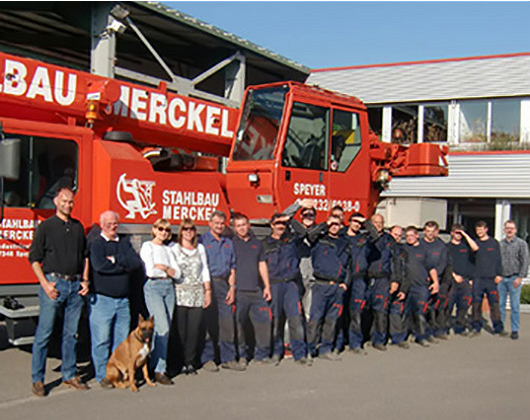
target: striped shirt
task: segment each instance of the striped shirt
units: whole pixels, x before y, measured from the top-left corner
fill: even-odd
[[[503,277],[515,276],[524,278],[527,275],[529,263],[529,252],[527,243],[519,237],[515,237],[513,240],[509,241],[505,238],[501,240],[500,244],[503,269]]]

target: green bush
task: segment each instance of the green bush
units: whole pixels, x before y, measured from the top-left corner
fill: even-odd
[[[530,284],[528,284],[522,286],[521,295],[521,303],[524,304],[530,304]]]

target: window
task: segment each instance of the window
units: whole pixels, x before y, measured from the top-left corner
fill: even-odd
[[[424,105],[423,122],[423,142],[447,142],[448,113],[448,105]]]
[[[54,209],[53,199],[57,190],[63,187],[68,187],[75,190],[77,186],[78,158],[78,145],[73,141],[30,136],[12,135],[11,137],[21,139],[21,166],[20,176],[17,181],[5,180],[5,206],[10,207],[32,207],[44,209]]]
[[[523,239],[530,245],[530,204],[512,204],[511,209],[511,218],[515,221],[518,231],[517,236]]]
[[[487,139],[488,105],[488,101],[462,101],[460,104],[460,121],[459,134],[460,142],[469,142],[476,143],[485,142]]]
[[[358,154],[361,148],[361,132],[359,124],[359,118],[358,114],[339,110],[333,110],[332,138],[331,161],[331,170],[341,172],[345,172]]]
[[[289,123],[289,127],[282,156],[282,166],[289,167],[315,169],[319,169],[323,170],[327,169],[327,159],[329,115],[329,109],[307,104],[294,102]]]
[[[383,123],[382,110],[384,109],[381,107],[371,107],[367,109],[370,130],[371,130],[378,136],[380,140],[382,139]]]
[[[515,142],[519,142],[520,130],[520,100],[504,99],[491,100],[492,106],[491,135],[491,141],[500,143]]]
[[[417,143],[418,123],[418,106],[398,105],[393,107],[392,112],[392,142],[404,144],[413,143]]]
[[[241,122],[237,134],[233,155],[233,160],[272,160],[274,151],[278,137],[278,133],[282,118],[287,88],[267,88],[250,91],[245,102]]]

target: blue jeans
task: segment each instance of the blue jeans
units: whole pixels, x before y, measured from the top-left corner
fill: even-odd
[[[505,325],[507,295],[509,294],[510,298],[511,314],[510,316],[511,332],[519,332],[520,316],[520,299],[522,284],[517,288],[512,285],[517,276],[512,276],[510,277],[503,277],[502,281],[497,285],[498,293],[499,293],[501,321]]]
[[[47,280],[54,283],[59,295],[55,300],[50,299],[43,288],[39,285],[39,300],[40,308],[38,324],[34,340],[32,352],[32,382],[44,382],[48,345],[54,329],[55,321],[59,311],[63,311],[64,315],[62,338],[62,362],[61,369],[63,381],[70,380],[76,376],[76,357],[77,331],[84,299],[79,295],[80,281],[69,281],[47,274]]]
[[[89,300],[89,322],[91,334],[92,358],[94,364],[96,379],[99,382],[106,376],[106,365],[111,354],[116,349],[118,345],[128,337],[130,326],[129,298],[114,298],[98,294],[92,294]]]
[[[173,280],[169,279],[160,279],[154,280],[148,279],[144,286],[144,290],[145,302],[150,315],[154,317],[155,328],[154,332],[153,349],[151,355],[151,365],[156,373],[165,373],[167,366],[167,352],[169,337],[170,326],[174,311],[176,302]]]

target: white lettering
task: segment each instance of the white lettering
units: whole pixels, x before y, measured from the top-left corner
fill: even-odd
[[[187,129],[190,130],[194,130],[195,125],[197,132],[204,132],[203,126],[200,117],[202,112],[205,108],[205,104],[198,104],[197,107],[195,103],[190,101],[189,104],[188,116]]]
[[[150,99],[150,103],[149,122],[156,123],[158,118],[158,122],[161,124],[166,124],[167,116],[166,118],[167,101],[166,96],[158,93],[152,93]]]
[[[295,195],[313,196],[322,197],[326,196],[326,189],[325,185],[321,184],[313,184],[299,183],[295,183],[293,189],[294,196]]]
[[[34,75],[31,83],[28,90],[27,97],[32,99],[39,95],[43,97],[46,102],[53,102],[52,92],[50,84],[49,76],[47,68],[38,66],[36,71]]]
[[[67,106],[71,105],[74,102],[76,93],[77,76],[74,74],[68,74],[68,85],[66,89],[66,95],[63,95],[64,89],[64,73],[61,71],[57,71],[55,77],[55,87],[54,89],[55,99],[60,105]]]
[[[186,105],[184,101],[180,98],[175,98],[170,101],[168,112],[169,122],[174,128],[179,129],[183,127],[186,121],[185,116],[181,115],[177,118],[176,111],[177,107],[181,113],[186,113]]]
[[[220,114],[221,110],[220,109],[216,107],[208,106],[207,108],[206,121],[206,127],[205,132],[209,134],[218,135],[219,135],[219,129],[214,127],[212,125],[220,120],[217,118]]]
[[[224,137],[228,138],[232,138],[234,134],[232,130],[228,130],[228,118],[229,114],[228,110],[224,109],[223,111],[222,109],[221,128],[221,136]]]
[[[131,118],[137,119],[143,121],[145,121],[147,117],[146,111],[147,105],[148,93],[144,90],[133,88],[132,92],[131,107]]]

